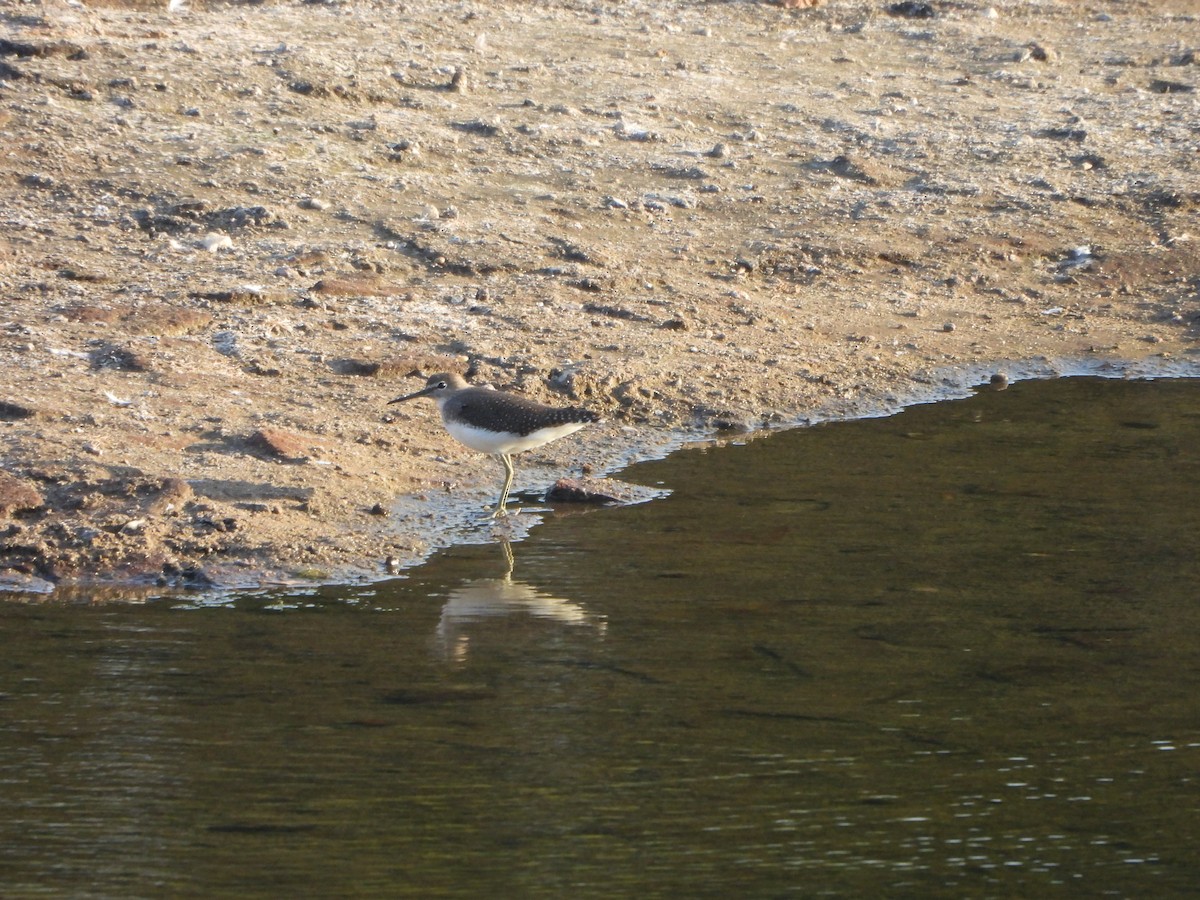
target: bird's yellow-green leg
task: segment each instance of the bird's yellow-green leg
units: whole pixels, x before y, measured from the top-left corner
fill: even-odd
[[[505,508],[507,502],[510,490],[514,477],[514,470],[510,455],[504,454],[499,454],[499,457],[505,469],[505,479],[501,494],[495,511],[492,517],[500,517],[508,514]]]

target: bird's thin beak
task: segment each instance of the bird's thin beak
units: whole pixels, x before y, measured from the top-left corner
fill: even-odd
[[[399,397],[389,401],[388,405],[399,403],[426,396],[434,392],[438,388],[434,387],[428,387],[413,393]]]

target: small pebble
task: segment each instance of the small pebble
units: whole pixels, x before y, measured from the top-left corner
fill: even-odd
[[[1034,42],[1029,45],[1027,49],[1030,58],[1040,62],[1056,62],[1059,57],[1058,51],[1049,45],[1045,45]]]

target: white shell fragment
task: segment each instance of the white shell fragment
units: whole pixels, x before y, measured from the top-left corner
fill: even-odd
[[[214,232],[210,232],[203,237],[199,242],[199,247],[209,252],[214,253],[224,250],[231,250],[233,247],[232,239],[228,236]]]

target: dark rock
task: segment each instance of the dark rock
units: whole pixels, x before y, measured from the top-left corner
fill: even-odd
[[[622,307],[591,303],[586,303],[583,307],[585,312],[629,321],[642,322],[649,321],[649,317]]]
[[[207,208],[207,204],[204,200],[196,199],[188,199],[172,204],[165,209],[164,214],[177,217],[189,218],[194,221],[198,221],[200,216]]]
[[[232,207],[214,211],[203,216],[202,221],[205,227],[211,230],[227,231],[250,227],[286,227],[282,220],[278,219],[272,211],[260,205],[249,207]]]
[[[561,257],[569,261],[599,266],[603,266],[608,263],[603,259],[594,251],[585,249],[567,240],[551,236],[548,241],[553,244]]]
[[[1200,202],[1200,193],[1185,194],[1174,190],[1161,189],[1150,192],[1145,199],[1146,204],[1153,208],[1180,209],[1187,209]]]
[[[0,38],[0,56],[16,56],[20,58],[42,58],[54,56],[64,56],[70,59],[86,59],[86,52],[79,45],[64,40],[42,43],[33,43],[21,42]]]
[[[589,277],[585,277],[580,279],[573,279],[568,282],[571,286],[583,291],[591,293],[601,293],[605,290],[605,285],[603,281]]]
[[[217,582],[211,577],[201,568],[197,566],[183,569],[181,573],[183,579],[190,587],[199,588],[206,588],[216,586]]]
[[[904,0],[892,4],[887,7],[887,12],[894,16],[917,19],[929,19],[935,17],[935,12],[931,4],[912,0]]]
[[[1040,130],[1036,134],[1037,137],[1058,140],[1066,140],[1081,143],[1087,139],[1087,130],[1079,128],[1053,127]]]
[[[0,401],[0,420],[14,420],[36,418],[39,414],[39,410],[33,407],[10,401]]]
[[[306,80],[296,80],[289,83],[288,88],[292,91],[303,96],[316,97],[320,98],[329,96],[329,89],[322,85],[318,85]]]
[[[578,478],[564,478],[559,479],[549,490],[545,497],[546,502],[567,503],[601,504],[624,503],[633,501],[636,497],[630,486],[612,479]]]
[[[470,134],[486,137],[494,137],[502,133],[503,128],[496,124],[487,122],[483,120],[476,119],[476,120],[457,122],[452,122],[450,126],[458,130]]]
[[[149,371],[151,367],[151,358],[142,352],[127,346],[105,344],[92,352],[92,365],[96,368],[109,368],[139,372]]]
[[[88,271],[75,268],[65,268],[58,271],[59,276],[67,280],[94,284],[106,282],[109,277],[101,273]]]
[[[1151,92],[1163,94],[1180,93],[1191,93],[1195,91],[1194,85],[1180,82],[1157,79],[1151,81],[1148,87]]]
[[[133,212],[132,217],[139,228],[151,234],[177,234],[202,230],[228,231],[251,227],[287,228],[286,222],[278,218],[275,213],[263,206],[236,207],[207,211],[205,202],[201,200],[185,200],[165,205],[157,210],[143,209]]]
[[[249,360],[243,368],[248,374],[265,377],[281,377],[283,373],[282,369],[270,363],[259,360]]]
[[[163,214],[157,214],[150,210],[142,209],[134,211],[131,215],[137,227],[151,235],[164,234],[176,234],[186,232],[195,227],[193,222],[184,218]]]
[[[660,165],[652,165],[651,167],[654,172],[665,177],[688,180],[703,180],[708,177],[706,172],[698,166],[682,166]]]
[[[1029,55],[1033,60],[1041,62],[1056,62],[1059,57],[1057,50],[1050,46],[1041,44],[1034,42],[1029,45],[1027,49]]]

